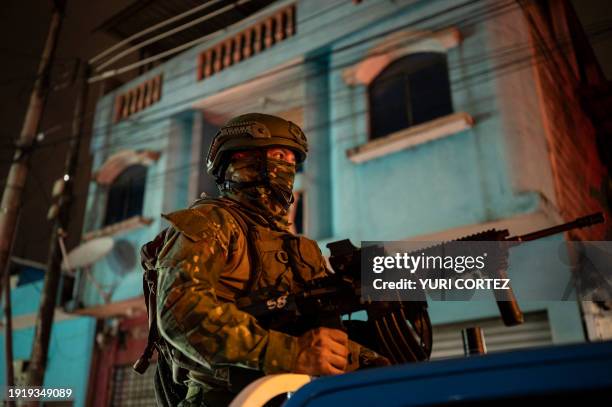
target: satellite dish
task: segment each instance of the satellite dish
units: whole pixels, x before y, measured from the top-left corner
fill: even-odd
[[[113,248],[114,244],[114,240],[109,237],[103,237],[99,238],[93,239],[82,244],[73,249],[64,259],[62,263],[62,271],[71,271],[72,269],[86,267],[91,265],[106,256]]]
[[[127,240],[123,239],[119,239],[114,242],[114,246],[107,259],[111,271],[117,275],[122,276],[126,274],[139,264],[134,244]]]

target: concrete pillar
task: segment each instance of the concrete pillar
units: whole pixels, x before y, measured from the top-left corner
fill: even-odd
[[[306,70],[304,112],[304,130],[308,138],[309,146],[309,153],[304,169],[305,210],[306,214],[305,220],[306,232],[311,239],[324,239],[333,235],[331,206],[332,206],[330,159],[330,116],[329,105],[330,101],[329,84],[329,59],[318,56],[306,64]]]

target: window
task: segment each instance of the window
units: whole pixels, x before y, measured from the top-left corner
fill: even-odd
[[[305,197],[303,191],[295,191],[293,195],[294,195],[294,203],[290,206],[288,217],[291,224],[290,230],[296,234],[304,234],[304,201]]]
[[[114,181],[111,185],[108,192],[107,205],[104,222],[104,226],[119,222],[142,213],[143,202],[147,168],[143,165],[132,165],[124,170]]]
[[[372,139],[383,137],[408,127],[420,124],[452,113],[452,104],[446,54],[431,52],[423,52],[411,54],[397,60],[385,68],[370,84],[368,89],[370,109],[370,134]]]

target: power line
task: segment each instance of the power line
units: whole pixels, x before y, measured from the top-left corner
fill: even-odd
[[[132,64],[103,73],[101,75],[91,78],[89,82],[97,81],[121,74],[166,57],[177,53],[207,40],[209,36],[216,35],[217,33],[199,38],[171,49]],[[473,0],[465,3],[459,7],[478,1],[479,0]],[[451,7],[446,11],[452,11],[456,7]],[[374,4],[369,7],[378,6]],[[237,23],[231,26],[239,24]]]
[[[168,31],[141,42],[119,53],[97,67],[95,71],[99,71],[127,55],[145,46],[210,19],[230,9],[235,8],[243,4],[250,2],[252,0],[240,0],[234,3],[184,24]],[[205,41],[214,36],[218,36],[217,32],[204,36],[189,42],[124,67],[105,72],[98,76],[90,78],[89,81],[91,83],[98,80],[121,74],[128,71],[177,53],[192,46]]]
[[[471,21],[472,24],[477,24],[490,18],[492,18],[491,15],[487,16],[487,14],[503,12],[507,12],[509,10],[503,10],[511,3],[507,3],[493,9],[483,9],[484,12],[476,17],[486,17],[482,20],[474,19],[474,12],[466,19],[463,21]],[[167,137],[167,134],[163,134],[161,137],[147,138],[140,140],[132,140],[128,143],[113,143],[105,145],[91,151],[93,152],[118,147],[128,144],[132,145],[137,142],[137,144]],[[192,100],[184,100],[172,105],[161,106],[159,110],[160,112],[168,110],[179,106],[188,104],[196,100],[207,97],[209,95],[200,95]],[[167,120],[170,115],[142,121],[136,118],[135,122],[139,122],[142,124],[148,124],[152,125]],[[131,129],[125,127],[113,130],[113,135],[115,139],[120,137],[125,134],[131,132]],[[91,132],[99,132],[110,129],[113,125],[106,124],[96,128],[92,128]],[[330,68],[330,71],[344,67],[360,60],[358,57],[355,61],[351,61],[345,64]],[[44,143],[39,147],[45,147],[50,144],[54,145],[66,141],[65,140],[58,140],[51,143]],[[449,68],[452,70],[461,69],[463,66],[454,65]],[[289,80],[296,83],[306,78],[300,78],[296,79]],[[147,113],[150,115],[159,113],[152,109]],[[181,73],[170,79],[177,79],[184,74]],[[292,83],[290,81],[282,83],[282,87]],[[178,92],[180,90],[175,87],[173,92]],[[94,140],[98,137],[104,137],[102,136],[95,136],[91,139]],[[401,28],[395,28],[390,31],[395,31]],[[355,44],[349,44],[347,47],[357,45]],[[480,59],[480,57],[472,57],[475,59]],[[328,71],[321,74],[327,75]],[[505,50],[499,50],[500,54]],[[277,74],[276,70],[271,74]],[[166,92],[165,95],[167,95],[172,92]],[[475,78],[478,75],[471,75]],[[252,80],[256,80],[260,77],[257,77]],[[192,73],[191,69],[187,72]],[[469,77],[465,79],[473,79]],[[602,25],[602,22],[597,23]],[[525,47],[528,48],[529,44]],[[190,87],[192,84],[188,84]]]
[[[493,68],[485,69],[457,79],[452,82],[452,87],[454,91],[461,90],[465,87],[469,86],[469,81],[477,79],[481,76],[505,69],[521,63],[529,63],[533,57],[538,58],[538,56],[531,53],[529,44],[521,45],[513,46],[496,50],[492,52],[493,58],[488,58],[486,62],[492,62],[497,52],[501,58],[505,59],[517,55],[521,56],[521,53],[525,52],[521,60],[513,60],[497,65]],[[167,136],[166,132],[161,137],[157,136],[144,138],[139,140],[132,139],[126,143],[121,142],[108,144],[92,150],[94,153],[98,151],[115,148],[125,145],[133,145],[153,141]],[[480,61],[487,58],[488,54],[474,56],[465,63],[461,64],[454,64],[449,67],[450,71],[460,70],[464,68],[469,67],[472,61]],[[348,97],[352,97],[353,93],[349,90],[332,96],[330,102],[341,100]],[[133,130],[124,126],[124,128],[113,131],[114,138],[118,138],[131,132]],[[139,123],[152,125],[167,120],[167,116],[157,118],[139,122]],[[299,82],[306,78],[299,78],[284,82],[277,83],[278,88],[282,88],[293,82]],[[333,70],[343,68],[344,65],[330,68]],[[327,75],[327,72],[313,74],[312,76],[321,75]],[[297,107],[305,107],[310,104],[303,104]],[[291,101],[284,100],[283,103],[290,103]],[[327,92],[321,92],[322,95]]]
[[[299,21],[303,23],[316,18],[320,15],[330,11],[343,5],[343,3],[336,3],[331,6],[325,7],[320,9],[316,12]],[[168,84],[174,80],[180,79],[186,75],[193,73],[193,68],[189,68],[188,70],[181,72],[174,76],[165,78],[164,84]],[[67,121],[66,122],[60,123],[54,126],[52,132],[56,132],[70,126],[72,124]],[[85,117],[87,119],[91,119],[96,113],[95,108],[94,110],[86,114]],[[40,132],[46,135],[51,133],[48,129]],[[63,139],[63,141],[69,141],[70,137]],[[170,93],[174,92],[165,92],[166,97]],[[45,144],[40,144],[39,147],[45,147]],[[180,89],[175,90],[180,92]]]
[[[114,56],[109,60],[97,67],[95,71],[98,71],[133,51],[176,33],[213,17],[232,8],[235,8],[251,0],[242,0],[224,7],[200,18],[192,21],[174,29],[165,32],[157,36],[142,42]],[[259,17],[261,13],[257,13],[234,23],[222,30],[207,35],[191,42],[156,55],[149,58],[146,63],[149,63],[180,51],[205,40],[212,39],[222,36],[231,27],[246,23]],[[186,16],[194,13],[203,8],[208,8],[221,0],[214,0],[204,5],[197,7],[140,32],[105,51],[90,61],[97,60],[104,54],[105,55],[136,38],[176,21]],[[341,3],[336,3],[322,9],[305,19],[300,21],[302,23],[315,17],[315,15],[319,15],[344,5]],[[119,74],[138,67],[134,65],[132,68],[124,70],[120,72],[110,72],[101,74],[100,78],[105,78]]]
[[[164,186],[164,183],[168,181],[167,176],[173,173],[179,173],[188,169],[203,164],[200,161],[191,162],[164,170],[151,175],[150,174],[139,177],[136,179],[146,179],[148,183],[147,188],[148,191],[159,189]],[[526,57],[510,61],[476,73],[471,75],[469,79],[479,79],[479,75],[483,75],[502,72],[503,75],[513,73],[532,65],[533,54],[529,53]],[[328,126],[347,120],[362,116],[367,112],[363,111],[357,111],[345,116],[332,119],[316,125],[304,128],[305,134],[319,128],[328,128]],[[170,137],[166,132],[160,136],[156,136],[151,139],[141,140],[141,142],[149,142],[156,139]],[[85,193],[79,196],[88,196],[96,191]],[[346,139],[338,138],[334,141],[341,142]],[[612,27],[606,27],[607,32],[612,31]],[[540,54],[539,59],[546,58]],[[351,139],[360,135],[352,135]],[[159,185],[154,184],[159,181]],[[519,48],[525,48],[520,45]]]
[[[182,19],[190,15],[210,7],[222,0],[211,0],[199,6],[190,9],[176,16],[170,18],[145,29],[134,34],[98,54],[89,60],[89,64],[92,65],[107,55],[120,48],[145,35]]]
[[[388,30],[371,37],[366,40],[352,43],[334,51],[333,53],[340,53],[374,40],[401,29],[426,20],[446,14],[449,10],[464,7],[478,3],[478,0],[471,0],[459,6],[455,6],[430,16],[424,17],[416,22],[412,22]],[[213,94],[204,94],[188,100],[183,100],[171,105],[163,105],[157,108],[155,106],[148,110],[148,115],[153,115],[159,112],[183,105],[186,105],[196,100],[203,99]],[[249,80],[242,83],[243,84],[253,82],[269,76],[275,75],[280,72],[303,65],[301,61],[288,65],[286,65],[281,68],[265,72]],[[492,8],[484,8],[484,13],[478,15],[473,13],[468,17],[463,20],[463,22],[468,21],[474,17],[486,17],[487,13],[499,11],[510,5],[515,5],[514,1]],[[175,80],[180,79],[186,75],[193,75],[193,67],[190,68],[173,76],[164,80],[165,85]],[[186,87],[193,86],[192,82],[188,84],[176,87],[164,93],[165,96],[180,91]],[[91,129],[93,133],[105,130],[117,125],[113,124],[105,124]],[[330,54],[324,54],[311,57],[308,62],[315,62],[319,59],[325,58]],[[441,25],[445,28],[449,25],[460,24],[462,20],[455,22],[450,21]],[[232,88],[237,85],[229,85],[224,88],[214,91],[217,93]],[[355,60],[341,66],[347,66],[359,61],[360,57]],[[87,116],[91,117],[96,112],[92,112]],[[430,31],[437,31],[438,29],[429,28]],[[316,17],[316,15],[311,15],[310,18]],[[411,41],[421,40],[416,38]],[[157,119],[151,120],[151,122],[157,121]],[[301,35],[308,35],[308,32]],[[163,118],[158,120],[165,120]]]
[[[188,74],[193,74],[193,68],[190,67],[187,71],[178,74],[173,77],[167,78],[165,80],[165,84],[167,84],[174,80],[179,79],[183,76],[183,73]],[[183,86],[175,87],[169,92],[165,93],[166,96],[171,93],[177,92],[181,90],[186,86],[191,86],[192,84],[190,83]],[[513,2],[511,3],[502,4],[499,8],[501,10],[503,7],[514,4]],[[171,105],[169,106],[162,106],[161,109],[168,109],[174,107]],[[328,11],[330,9],[337,7],[337,5],[333,5],[333,6],[320,12]],[[154,109],[149,110],[149,114],[155,113]],[[95,128],[91,131],[94,132],[101,130],[98,128]],[[96,112],[92,112],[86,116],[90,117]],[[180,102],[175,105],[180,105],[186,102]],[[104,125],[104,127],[109,127],[114,125]],[[203,95],[202,98],[206,97],[208,95]],[[391,30],[392,31],[400,28],[396,28]],[[316,16],[309,16],[312,18]],[[472,15],[469,17],[473,17],[473,13]],[[302,20],[306,21],[307,19]],[[492,10],[495,11],[495,9]]]
[[[529,66],[533,58],[539,58],[539,56],[528,51],[521,60],[512,60],[503,64],[499,64],[491,68],[479,71],[454,81],[451,84],[453,91],[458,91],[467,88],[470,80],[481,79],[482,76],[508,69],[520,64]],[[92,150],[93,153],[103,150],[117,148],[125,145],[134,146],[169,137],[168,133],[164,132],[158,135],[137,140],[132,139],[128,142],[111,143]],[[506,58],[514,55],[526,50],[530,50],[530,44],[522,45],[512,46],[492,51],[488,60],[486,61],[491,62],[496,55]],[[455,64],[449,67],[449,71],[459,70],[469,66],[469,62],[473,61],[480,61],[489,55],[485,54],[471,57],[466,60],[468,63],[463,63],[459,65]],[[353,97],[353,92],[351,90],[331,96],[330,101],[339,101],[344,99]],[[113,137],[118,138],[133,131],[127,127],[114,132]],[[140,123],[151,125],[167,120],[167,116],[148,120]],[[57,145],[65,140],[57,140],[40,146],[45,147]],[[600,35],[611,30],[608,26],[605,30],[601,30],[595,34]],[[279,88],[284,86],[288,83],[279,83]],[[309,105],[308,103],[296,107],[305,107]],[[291,101],[284,100],[283,103],[291,103]],[[327,71],[319,74],[328,75]],[[291,81],[300,81],[300,79],[292,79]],[[337,69],[341,67],[332,67],[332,69]]]

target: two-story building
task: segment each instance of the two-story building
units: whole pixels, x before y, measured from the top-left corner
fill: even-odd
[[[91,151],[95,168],[87,200],[84,240],[110,235],[115,241],[112,252],[91,267],[92,278],[82,272],[77,280],[73,312],[100,318],[89,391],[93,405],[120,405],[120,400],[143,397],[152,386],[151,375],[138,377],[130,368],[145,343],[147,331],[138,249],[166,226],[159,214],[185,207],[203,192],[216,196],[216,185],[204,171],[206,151],[218,128],[229,118],[249,111],[276,114],[299,124],[308,136],[311,154],[296,178],[297,201],[293,213],[296,230],[318,240],[323,250],[326,242],[347,238],[356,243],[367,240],[446,240],[493,227],[508,228],[513,235],[528,232],[598,210],[608,213],[609,182],[606,157],[601,154],[605,133],[587,99],[581,95],[601,94],[604,81],[586,41],[583,30],[566,1],[450,1],[384,0],[352,1],[290,0],[274,2],[256,13],[233,24],[101,97],[97,104]],[[503,328],[494,300],[429,303],[435,331],[434,358],[461,354],[460,328],[471,325],[484,326],[491,350],[585,341],[584,317],[599,311],[583,308],[575,299],[563,301],[522,301],[527,320],[521,327]],[[553,270],[544,261],[537,270],[509,270],[518,298],[532,283],[568,284],[570,269]],[[588,240],[609,239],[611,228],[603,226],[579,232],[572,237]],[[562,243],[570,235],[559,235],[548,239]]]

